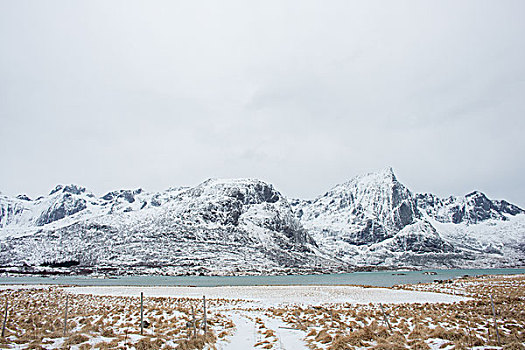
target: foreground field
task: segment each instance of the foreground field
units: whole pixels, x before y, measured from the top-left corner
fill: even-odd
[[[20,349],[245,349],[465,349],[525,349],[525,275],[457,279],[449,282],[395,287],[390,289],[341,286],[233,287],[202,288],[188,287],[13,287],[7,286],[0,288],[0,297],[8,302],[8,315],[4,337],[0,339],[0,347]],[[144,292],[144,332],[140,335],[140,292]],[[490,300],[493,295],[499,335],[499,346]],[[203,328],[203,295],[206,295],[206,335]],[[66,298],[68,307],[68,316],[65,324]],[[4,304],[0,304],[3,322]]]

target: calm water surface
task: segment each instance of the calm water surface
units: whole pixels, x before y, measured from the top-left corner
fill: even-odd
[[[268,285],[365,285],[388,287],[398,284],[412,284],[437,280],[445,280],[460,277],[465,275],[474,276],[489,274],[525,274],[525,269],[456,269],[436,270],[410,271],[392,271],[360,272],[339,274],[311,275],[265,276],[233,276],[229,277],[209,276],[125,276],[109,279],[75,276],[40,277],[36,276],[12,277],[0,277],[0,284],[48,284],[90,286],[200,286],[204,287],[221,286],[245,286]],[[423,272],[435,272],[437,275],[428,275]]]

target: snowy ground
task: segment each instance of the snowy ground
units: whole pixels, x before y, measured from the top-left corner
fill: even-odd
[[[233,334],[217,343],[215,348],[226,350],[241,350],[253,348],[297,349],[307,349],[307,344],[304,339],[307,335],[305,330],[291,327],[280,318],[260,311],[257,307],[270,307],[297,306],[306,307],[318,305],[331,305],[341,303],[357,304],[384,303],[398,304],[403,303],[450,303],[471,300],[465,297],[431,292],[396,290],[384,288],[368,288],[352,286],[254,286],[208,287],[110,287],[98,286],[96,287],[75,287],[63,288],[67,293],[76,294],[86,294],[104,296],[118,296],[131,297],[139,295],[142,291],[146,297],[196,298],[221,299],[241,299],[242,309],[232,309],[228,303],[219,306],[226,316],[231,319],[235,326]]]
[[[367,304],[372,303],[391,303],[395,304],[406,303],[448,303],[471,300],[465,297],[439,293],[401,290],[394,290],[386,288],[369,288],[353,286],[235,286],[213,287],[149,287],[98,286],[94,287],[75,287],[63,288],[66,292],[74,294],[85,294],[115,296],[138,296],[142,291],[145,296],[156,297],[201,298],[205,296],[211,299],[240,299],[253,302],[264,307],[285,305],[289,304],[306,306],[311,305],[319,305],[329,303]]]

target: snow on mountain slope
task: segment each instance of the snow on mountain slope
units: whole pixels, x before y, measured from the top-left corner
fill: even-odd
[[[379,172],[357,177],[343,184],[336,186],[328,192],[312,201],[304,201],[296,200],[291,202],[296,212],[306,228],[310,230],[316,240],[322,240],[327,237],[337,236],[347,243],[357,245],[365,245],[382,241],[392,236],[404,227],[415,222],[419,217],[415,199],[410,191],[397,180],[391,168],[387,168]]]
[[[292,200],[293,208],[304,227],[309,231],[320,247],[332,252],[338,258],[353,265],[412,266],[428,267],[451,266],[510,266],[523,265],[525,254],[525,228],[521,224],[525,211],[505,201],[492,201],[480,192],[473,192],[463,197],[451,197],[443,199],[431,194],[414,194],[398,181],[390,167],[378,172],[360,176],[340,185],[311,201]]]
[[[111,193],[99,198],[84,188],[74,185],[59,185],[48,194],[50,195],[32,200],[23,195],[12,198],[0,195],[0,237],[29,234],[35,231],[35,226],[50,229],[57,229],[71,224],[80,221],[103,215],[107,215],[116,212],[127,212],[142,209],[147,205],[152,205],[156,197],[163,197],[158,194],[147,194],[140,189],[132,191],[128,190],[118,191],[119,195],[109,196]],[[167,190],[164,195],[170,194],[173,190]]]
[[[192,274],[196,273],[215,274],[343,271],[353,266],[416,267],[524,266],[525,260],[525,211],[507,202],[490,200],[482,192],[473,192],[463,197],[440,198],[431,194],[414,194],[397,179],[390,167],[377,172],[357,177],[334,188],[313,200],[288,200],[271,185],[255,179],[220,180],[210,179],[194,187],[173,188],[153,194],[140,189],[113,191],[98,197],[79,185],[57,186],[49,195],[33,200],[23,195],[12,198],[0,194],[0,265],[7,266],[74,264],[81,268],[96,266],[140,273]]]
[[[111,192],[98,199],[84,190],[72,191],[60,186],[45,199],[37,203],[25,203],[28,214],[23,220],[11,211],[8,217],[2,219],[5,224],[2,229],[4,238],[1,242],[0,263],[6,265],[40,265],[47,262],[56,262],[72,260],[84,266],[103,266],[135,268],[164,268],[171,273],[191,273],[197,271],[212,270],[216,273],[232,273],[236,271],[265,270],[292,268],[307,264],[314,259],[315,243],[297,220],[285,198],[270,185],[258,180],[209,180],[193,188],[170,189],[162,193],[150,194],[140,190]],[[2,207],[12,207],[11,201],[2,198]]]
[[[484,194],[477,190],[462,197],[451,196],[447,198],[442,199],[432,194],[419,194],[415,197],[419,208],[428,215],[434,217],[438,222],[460,224],[458,223],[475,224],[490,219],[505,221],[509,215],[525,214],[525,211],[520,208],[505,201],[496,201],[488,199]]]
[[[525,214],[519,214],[514,215],[507,214],[505,220],[497,219],[488,219],[476,224],[465,224],[443,223],[431,218],[428,219],[444,239],[458,249],[471,253],[476,258],[465,266],[483,267],[487,266],[491,267],[504,266],[525,266]]]

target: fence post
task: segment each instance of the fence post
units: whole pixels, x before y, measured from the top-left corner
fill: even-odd
[[[3,323],[2,328],[1,337],[4,338],[5,334],[6,325],[8,313],[8,299],[6,295],[6,297],[5,310]]]
[[[141,292],[140,303],[140,319],[141,319],[140,323],[140,327],[141,335],[143,335],[143,327],[144,323],[143,318],[143,292]]]
[[[70,295],[66,294],[66,301],[65,308],[64,319],[64,323],[63,336],[65,337],[67,332],[67,328],[68,310],[68,302],[69,296]]]
[[[387,316],[381,303],[379,303],[384,319],[385,322],[390,330],[391,332],[392,330],[392,329],[387,317]]]
[[[195,311],[193,305],[191,306],[192,316],[193,332],[193,337],[196,337],[196,324]]]
[[[496,316],[494,304],[493,299],[492,293],[490,296],[491,302],[492,311],[494,320],[494,324],[496,332],[498,345],[499,346],[501,345],[499,332],[498,330]]]
[[[203,298],[203,309],[204,317],[203,315],[204,329],[204,334],[206,340],[207,330],[207,323],[206,306],[206,299],[204,295]]]

